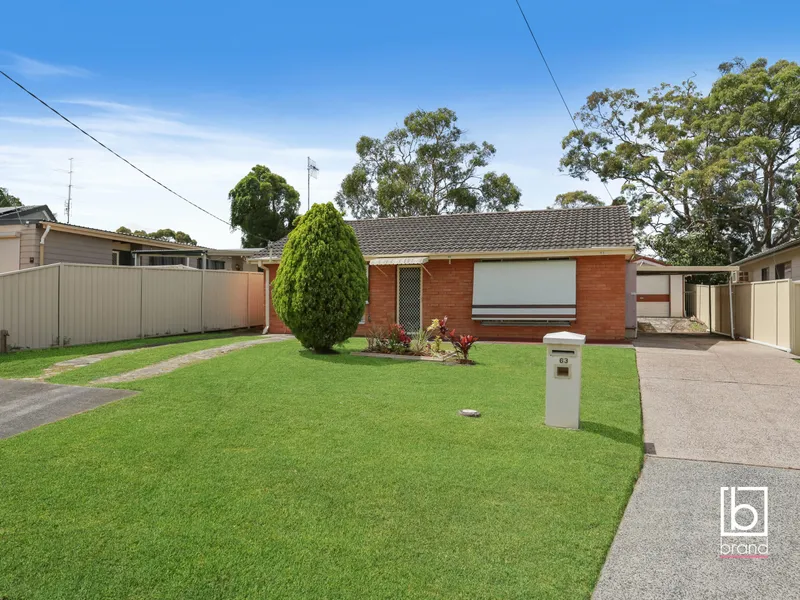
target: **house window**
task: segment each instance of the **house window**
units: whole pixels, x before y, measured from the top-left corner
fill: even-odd
[[[737,275],[737,281],[740,282],[749,282],[750,280],[750,273],[747,271],[739,271]]]
[[[112,263],[110,263],[114,266],[118,266],[120,264],[119,255],[119,251],[112,251]]]
[[[769,279],[769,267],[765,267],[761,269],[761,281],[768,281]]]
[[[208,260],[208,269],[217,270],[225,270],[225,260]]]
[[[788,262],[775,265],[775,279],[791,279],[791,264],[792,263]]]
[[[521,260],[517,261],[488,261],[475,263],[473,277],[472,319],[484,323],[509,325],[518,324],[548,324],[557,323],[561,326],[568,326],[577,319],[576,308],[576,260],[543,260],[539,261]]]
[[[151,266],[161,266],[180,265],[184,264],[185,259],[181,257],[161,256],[148,256],[148,264]]]

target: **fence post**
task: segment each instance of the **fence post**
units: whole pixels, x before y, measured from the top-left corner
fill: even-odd
[[[140,277],[139,279],[140,287],[140,339],[144,339],[143,323],[144,325],[144,267],[139,267]]]
[[[734,341],[736,339],[735,335],[734,322],[734,300],[733,293],[732,274],[729,274],[729,280],[728,284],[729,290],[729,307],[730,321],[731,337]]]
[[[58,268],[57,300],[58,303],[57,308],[57,338],[59,347],[63,346],[62,326],[63,316],[62,312],[63,308],[62,295],[62,288],[63,284],[62,279],[62,263],[58,263]]]
[[[201,333],[205,333],[204,312],[204,307],[205,285],[205,263],[204,267],[201,271],[201,288],[200,301],[201,303],[200,307],[201,317]]]
[[[250,318],[250,274],[248,273],[244,276],[246,276],[247,285],[246,290],[246,318],[247,328],[249,329],[251,325]]]

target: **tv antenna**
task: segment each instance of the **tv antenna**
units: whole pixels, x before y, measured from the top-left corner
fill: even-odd
[[[315,161],[307,157],[308,184],[307,207],[307,212],[310,208],[310,180],[312,177],[317,180],[319,170],[317,166]]]
[[[68,171],[65,171],[61,169],[55,169],[59,171],[69,173],[68,196],[64,206],[64,210],[67,224],[71,223],[70,222],[71,208],[71,192],[73,187],[72,183],[73,167],[73,158],[69,158],[70,167]]]

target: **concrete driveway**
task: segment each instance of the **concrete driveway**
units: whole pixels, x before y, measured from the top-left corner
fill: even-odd
[[[137,392],[122,390],[60,385],[30,381],[0,380],[0,440],[47,423],[53,422],[116,400],[130,396]]]
[[[655,451],[649,454],[614,540],[593,596],[594,600],[773,599],[800,598],[800,518],[800,368],[791,355],[765,347],[715,336],[653,336],[643,336],[635,343],[640,380],[645,442]],[[722,508],[723,487],[766,487],[768,491],[768,538],[722,537],[721,530],[730,518],[730,507]],[[724,543],[768,542],[766,557],[734,552],[725,555]],[[739,489],[736,503],[751,502],[748,491]],[[760,519],[765,515],[763,505],[752,504]],[[748,524],[749,508],[738,519]]]
[[[654,446],[655,456],[779,467],[800,468],[800,366],[790,354],[748,342],[734,341],[718,336],[683,336],[656,335],[640,337],[635,343],[641,390],[645,440]]]

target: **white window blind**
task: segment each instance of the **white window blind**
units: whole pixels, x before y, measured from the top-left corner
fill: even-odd
[[[574,260],[476,262],[474,267],[472,319],[484,321],[555,321],[574,320],[576,316],[576,264]]]

